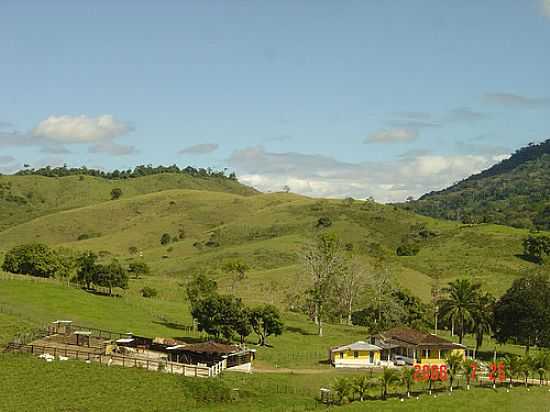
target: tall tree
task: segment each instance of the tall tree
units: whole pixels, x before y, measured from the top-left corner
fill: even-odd
[[[550,345],[550,280],[547,274],[541,272],[524,276],[515,280],[512,285],[496,303],[494,309],[494,315],[495,337],[499,343],[504,343],[511,340],[518,344],[525,345],[527,353],[532,345],[546,346]]]
[[[360,262],[356,259],[349,259],[344,262],[342,273],[335,280],[335,293],[333,294],[336,301],[335,306],[339,313],[340,318],[345,317],[348,324],[352,325],[352,314],[356,300],[362,289],[364,281],[364,272]]]
[[[493,317],[494,311],[495,299],[490,293],[479,295],[473,314],[473,334],[474,332],[476,342],[474,356],[478,353],[480,348],[483,344],[484,336],[491,333],[493,328],[494,316]]]
[[[250,311],[250,321],[253,329],[259,337],[259,345],[263,346],[267,346],[267,338],[272,335],[281,335],[283,331],[283,323],[279,311],[272,305],[265,305],[254,308]]]
[[[92,283],[96,277],[98,266],[97,261],[98,257],[94,252],[88,251],[80,255],[77,259],[77,271],[76,278],[79,283],[84,283],[87,289],[90,289]]]
[[[323,321],[325,320],[326,310],[325,305],[330,299],[334,290],[334,281],[343,271],[345,259],[343,249],[339,240],[334,234],[324,233],[317,238],[315,243],[307,247],[304,253],[304,263],[306,272],[309,276],[310,282],[310,287],[309,291],[314,307],[314,320],[318,327],[318,332],[319,336],[323,336]]]
[[[216,295],[217,291],[217,282],[207,277],[203,274],[197,274],[190,280],[188,282],[186,286],[186,294],[192,311],[197,304],[200,300]]]
[[[442,292],[446,293],[446,297],[440,300],[440,311],[444,319],[449,320],[458,320],[460,326],[459,339],[459,343],[462,344],[467,326],[472,323],[474,314],[479,297],[480,283],[473,283],[467,279],[458,279],[448,284],[448,287],[444,288]]]
[[[109,288],[109,295],[112,296],[112,288],[117,287],[123,289],[128,289],[128,273],[126,269],[122,266],[118,260],[114,259],[110,264],[106,265],[99,265],[97,270],[94,275],[94,283],[100,286]]]
[[[222,265],[222,270],[227,273],[232,275],[232,281],[231,290],[233,294],[236,286],[238,284],[246,278],[246,273],[250,268],[244,261],[240,260],[233,260],[228,262],[227,262]]]

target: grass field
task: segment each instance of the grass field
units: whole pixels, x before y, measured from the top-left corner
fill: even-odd
[[[185,378],[173,375],[140,370],[101,366],[77,361],[54,362],[50,363],[24,355],[0,355],[0,378],[3,382],[1,411],[105,411],[110,410],[143,411],[187,410],[202,411],[290,411],[327,410],[326,406],[316,401],[320,388],[329,386],[338,376],[355,377],[356,373],[343,372],[327,374],[261,374],[247,375],[226,373],[222,378],[212,380]],[[402,387],[391,387],[388,401],[372,400],[334,407],[334,410],[349,411],[369,410],[390,411],[547,411],[550,403],[550,393],[547,388],[531,387],[529,391],[519,385],[508,394],[504,389],[474,388],[470,391],[456,389],[451,397],[442,386],[430,397],[423,386],[414,387],[413,398],[401,402],[400,398],[404,395]],[[370,396],[378,396],[378,390],[372,390]]]

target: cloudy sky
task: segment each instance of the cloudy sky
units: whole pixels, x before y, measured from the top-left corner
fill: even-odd
[[[313,196],[374,198],[380,201],[395,201],[445,187],[502,159],[522,145],[550,137],[550,0],[408,0],[380,1],[376,0],[181,1],[171,0],[145,1],[3,0],[0,12],[0,173],[10,173],[28,164],[34,167],[63,164],[111,169],[132,167],[138,164],[175,164],[234,169],[242,181],[263,190],[279,190],[287,184],[293,191]]]

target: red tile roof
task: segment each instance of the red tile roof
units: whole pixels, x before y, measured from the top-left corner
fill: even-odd
[[[397,343],[402,342],[413,345],[418,346],[458,347],[462,347],[462,345],[457,344],[435,335],[406,327],[396,327],[387,331],[380,333],[380,337],[393,343]]]

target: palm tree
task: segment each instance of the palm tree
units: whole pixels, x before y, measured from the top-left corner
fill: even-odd
[[[349,379],[345,378],[340,378],[335,381],[332,388],[337,398],[339,403],[342,404],[350,400],[353,394],[353,387]]]
[[[475,373],[477,370],[477,364],[474,360],[470,359],[466,359],[463,363],[463,368],[465,375],[467,390],[470,390],[470,383],[473,376],[475,380]]]
[[[369,377],[365,376],[360,376],[356,378],[355,378],[353,382],[353,391],[359,395],[360,399],[360,401],[364,401],[365,395],[367,395],[368,389],[373,386],[373,382],[372,381]]]
[[[394,383],[399,382],[399,378],[397,370],[386,367],[384,367],[380,379],[381,386],[382,392],[382,399],[386,401],[388,390],[388,386]]]
[[[531,367],[532,363],[531,358],[527,355],[520,358],[519,367],[519,371],[524,377],[525,386],[527,389],[528,385],[528,379],[531,371]]]
[[[474,354],[474,359],[482,345],[485,334],[489,334],[492,332],[493,318],[493,308],[495,303],[495,299],[490,293],[486,293],[483,295],[478,296],[474,311],[472,314],[473,320],[473,331],[475,335],[475,340],[476,342]]]
[[[462,368],[463,364],[463,356],[459,353],[451,351],[448,356],[446,360],[447,366],[447,371],[449,378],[449,389],[451,393],[453,390],[453,381],[455,377],[459,372]]]
[[[521,358],[517,356],[511,355],[513,356],[506,356],[504,360],[506,370],[506,374],[509,380],[509,388],[513,388],[513,378],[518,375],[521,371],[522,367],[521,362]]]
[[[401,375],[401,380],[406,387],[407,391],[407,396],[409,399],[410,395],[410,389],[413,382],[414,374],[414,368],[410,367],[403,367]]]
[[[440,301],[440,311],[444,319],[451,320],[458,320],[460,323],[459,343],[462,344],[465,332],[465,327],[473,322],[477,304],[479,300],[479,295],[480,283],[473,283],[467,279],[459,279],[449,283],[447,287],[442,290],[448,295]]]
[[[550,370],[550,351],[544,350],[546,351],[540,350],[535,356],[531,358],[532,366],[533,370],[537,372],[539,376],[539,384],[542,386],[544,382],[545,373]]]

